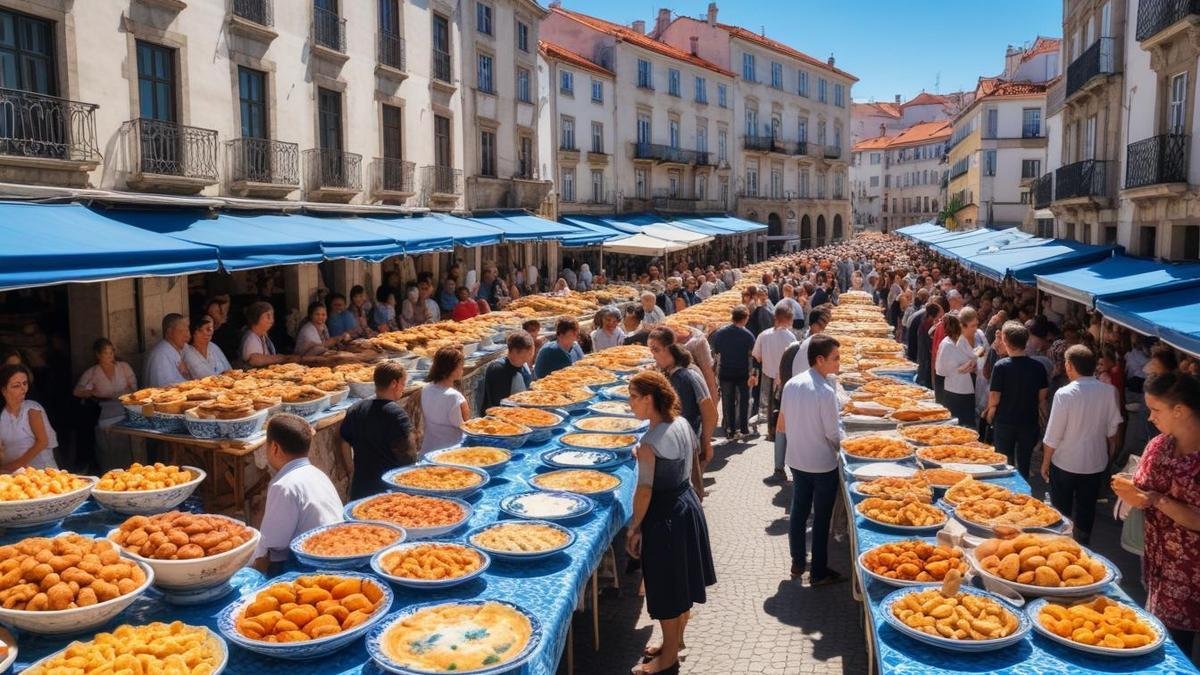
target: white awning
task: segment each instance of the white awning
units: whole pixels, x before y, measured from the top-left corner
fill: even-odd
[[[657,256],[688,249],[690,244],[662,239],[642,233],[620,238],[607,241],[602,244],[603,251],[608,252],[647,256]]]
[[[641,226],[642,233],[658,239],[685,244],[687,247],[700,245],[710,242],[715,238],[711,235],[707,235],[695,232],[667,223],[655,223]]]

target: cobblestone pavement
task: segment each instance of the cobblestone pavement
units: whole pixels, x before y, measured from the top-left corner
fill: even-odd
[[[727,674],[756,673],[772,674],[865,673],[867,669],[860,606],[852,599],[849,582],[812,590],[799,580],[790,580],[787,534],[790,485],[767,485],[762,482],[772,469],[772,444],[758,438],[746,443],[719,442],[707,474],[708,495],[704,502],[719,583],[709,589],[707,604],[697,606],[686,633],[681,673]],[[657,644],[661,637],[637,593],[640,576],[636,573],[622,574],[619,589],[605,589],[600,596],[600,651],[593,651],[591,611],[576,612],[574,619],[574,654],[576,675],[610,675],[630,672],[647,642]],[[830,565],[847,576],[852,568],[845,537],[831,543]],[[624,571],[627,563],[623,552],[618,553],[618,569]],[[565,657],[558,672],[566,674]],[[623,537],[614,544],[623,551]]]

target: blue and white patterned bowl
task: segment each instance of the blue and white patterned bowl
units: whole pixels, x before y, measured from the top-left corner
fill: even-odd
[[[257,529],[246,526],[251,532],[250,538],[237,547],[222,553],[201,558],[176,560],[147,558],[118,545],[112,537],[119,529],[112,529],[106,537],[126,555],[153,569],[155,573],[155,586],[159,589],[184,593],[201,590],[223,585],[235,574],[249,563],[262,535]],[[238,525],[245,526],[240,520],[212,513],[209,518],[222,518]]]
[[[570,428],[574,431],[590,433],[623,434],[638,434],[644,432],[648,427],[650,421],[616,415],[605,415],[591,414],[572,421]],[[622,429],[587,428],[593,424],[602,425],[601,421],[627,427]]]
[[[562,447],[577,450],[588,451],[600,450],[626,456],[630,455],[639,442],[639,435],[634,433],[626,434],[605,434],[603,435],[614,439],[619,436],[627,436],[633,438],[633,441],[619,446],[597,448],[588,446],[575,444],[572,439],[573,434],[570,433],[562,435],[558,440]],[[590,434],[596,432],[575,432],[578,433],[586,433]]]
[[[482,469],[491,475],[501,473],[512,458],[512,453],[508,449],[491,446],[483,446],[504,453],[506,458],[498,462],[486,465],[472,465],[457,463],[441,457],[451,451],[462,449],[462,444],[451,447],[427,452],[422,457],[423,461],[443,466],[452,466]]]
[[[474,506],[460,499],[444,497],[436,497],[457,504],[463,510],[463,517],[458,521],[451,524],[423,528],[402,526],[406,533],[406,540],[422,539],[436,537],[450,532],[460,527],[470,519],[474,512]],[[375,520],[365,520],[354,515],[354,509],[358,506],[381,495],[367,497],[347,503],[344,509],[344,516],[347,521],[368,522],[379,522]]]
[[[541,551],[531,552],[509,551],[494,549],[485,546],[474,539],[478,535],[495,527],[507,524],[513,524],[514,521],[500,521],[476,528],[465,535],[465,539],[473,546],[498,559],[514,561],[523,561],[536,560],[552,556],[568,548],[575,543],[576,535],[573,531],[554,522],[543,520],[524,520],[516,522],[524,524],[542,525],[564,533],[567,537],[564,543],[554,548]]]
[[[633,411],[629,408],[627,401],[603,400],[605,401],[592,402],[587,406],[587,410],[595,415],[634,418]],[[618,408],[619,403],[624,405]]]
[[[571,492],[562,488],[542,487],[536,480],[542,476],[567,471],[587,471],[591,469],[570,468],[572,469],[558,469],[551,471],[536,473],[526,479],[528,484],[534,489],[549,492]],[[617,484],[608,489],[600,491],[583,493],[577,492],[574,494],[582,494],[593,500],[610,500],[612,496],[621,486],[621,478],[614,476],[617,480]]]
[[[81,633],[95,630],[107,623],[123,611],[149,589],[154,580],[154,570],[143,563],[124,556],[124,560],[133,562],[141,567],[146,577],[143,584],[129,593],[89,606],[53,611],[31,611],[0,608],[0,622],[8,626],[37,635],[55,636]]]
[[[373,382],[368,382],[364,383],[358,382],[348,382],[349,392],[350,396],[359,399],[366,399],[374,397],[376,392],[376,388]]]
[[[518,605],[501,600],[489,599],[445,601],[412,605],[390,615],[371,630],[366,639],[366,648],[373,660],[382,668],[388,672],[400,675],[430,675],[431,671],[409,668],[390,659],[383,648],[383,644],[387,631],[396,624],[404,621],[420,611],[444,605],[480,605],[490,602],[505,605],[525,616],[532,628],[529,641],[517,656],[505,662],[479,669],[454,671],[460,675],[495,675],[519,671],[520,667],[532,658],[544,637],[543,629],[539,620],[533,613]]]
[[[988,598],[998,603],[1017,618],[1019,627],[1011,634],[1003,638],[987,640],[957,640],[931,635],[908,626],[895,616],[892,610],[893,604],[903,597],[911,593],[920,592],[921,587],[900,588],[890,593],[880,603],[880,612],[888,625],[907,636],[928,645],[955,652],[972,653],[992,651],[1013,645],[1023,640],[1032,627],[1028,616],[1010,605],[1001,596],[988,592],[964,586],[960,590],[964,593]],[[941,588],[938,584],[925,584],[923,588]]]
[[[369,560],[371,569],[378,575],[392,583],[402,587],[427,590],[448,588],[466,583],[480,576],[490,567],[491,559],[488,553],[476,546],[457,542],[434,540],[430,541],[413,541],[392,545],[375,553]],[[383,566],[383,559],[395,552],[407,551],[417,547],[431,544],[436,545],[449,545],[461,547],[472,550],[480,556],[481,560],[480,567],[472,572],[462,576],[450,579],[426,580],[402,577],[391,574]]]
[[[124,404],[125,414],[125,422],[128,426],[145,429],[152,428],[149,419],[143,412],[145,407],[142,405]]]
[[[195,628],[199,628],[208,633],[217,648],[217,662],[213,670],[209,671],[210,675],[219,675],[224,672],[228,664],[228,646],[226,642],[221,636],[205,626],[192,626]],[[74,643],[39,660],[30,666],[29,670],[35,670],[39,672],[46,672],[46,665],[53,660],[65,655]],[[9,654],[12,659],[0,662],[0,672],[7,672],[7,669],[15,659],[17,650],[15,643],[9,647]]]
[[[457,498],[464,498],[478,491],[488,484],[491,475],[486,471],[475,467],[455,466],[450,468],[468,471],[480,477],[480,481],[469,487],[457,489],[429,489],[406,486],[397,483],[396,479],[404,474],[423,469],[427,469],[432,465],[426,464],[418,464],[394,468],[384,473],[381,478],[391,491],[397,491],[420,495],[429,496]]]
[[[155,412],[147,418],[148,424],[150,429],[157,432],[167,434],[182,434],[187,433],[187,430],[184,413],[176,414]]]
[[[270,411],[265,408],[257,411],[252,415],[241,418],[228,420],[198,418],[192,409],[184,413],[185,426],[189,434],[199,439],[218,439],[222,438],[241,439],[252,437],[263,430]]]
[[[552,438],[556,429],[560,428],[565,420],[570,416],[567,412],[556,409],[538,408],[538,410],[552,414],[557,418],[555,422],[547,425],[538,426],[527,424],[522,425],[529,428],[531,432],[524,444],[531,446],[544,444]],[[491,407],[484,413],[490,415]]]
[[[292,572],[268,580],[223,609],[217,617],[217,628],[226,639],[243,648],[269,657],[293,661],[308,660],[323,657],[350,644],[366,633],[384,618],[394,599],[394,595],[390,587],[369,574],[344,571],[331,571],[327,573],[344,578],[357,578],[378,586],[383,596],[376,611],[362,624],[336,634],[303,642],[274,643],[247,638],[236,629],[236,622],[247,606],[253,602],[258,591],[278,583],[292,581],[302,576],[319,575],[325,573],[320,571],[308,573]]]
[[[1034,630],[1044,637],[1067,647],[1088,653],[1102,656],[1129,657],[1145,655],[1155,651],[1162,647],[1168,634],[1167,629],[1158,618],[1138,606],[1114,598],[1110,599],[1135,612],[1141,620],[1151,625],[1157,634],[1156,639],[1142,647],[1120,649],[1080,643],[1058,635],[1042,625],[1038,617],[1041,610],[1049,601],[1045,598],[1037,598],[1026,605],[1025,612]],[[1098,596],[1092,596],[1078,600],[1078,602],[1091,602]]]
[[[31,499],[12,501],[0,501],[0,527],[26,528],[50,524],[60,521],[70,514],[89,497],[99,479],[93,476],[78,476],[87,482],[84,486],[70,492]]]
[[[876,549],[870,549],[862,552],[857,559],[857,565],[864,574],[884,584],[895,587],[923,586],[927,586],[932,582],[901,579],[887,577],[876,573],[869,568],[864,562],[867,555]],[[933,546],[938,545],[936,539],[919,539]]]
[[[299,403],[292,403],[286,402],[282,403],[282,411],[303,417],[307,417],[313,415],[330,407],[330,395],[326,395],[311,401]]]
[[[570,448],[557,448],[542,453],[540,458],[543,463],[551,467],[561,469],[594,469],[603,471],[613,469],[627,461],[629,456],[603,450],[581,450]]]
[[[1082,597],[1095,595],[1110,584],[1119,584],[1121,580],[1119,569],[1111,561],[1089,549],[1085,549],[1088,556],[1101,562],[1106,567],[1106,576],[1098,582],[1086,585],[1070,587],[1050,587],[1025,584],[1007,580],[984,569],[977,557],[975,548],[966,552],[966,560],[984,578],[1012,588],[1025,597],[1049,596],[1058,597]]]
[[[554,492],[537,490],[504,496],[499,503],[499,509],[504,513],[516,518],[538,520],[566,520],[589,514],[595,507],[595,502],[584,495],[566,492]]]
[[[193,475],[193,479],[179,485],[153,490],[110,491],[94,488],[91,492],[91,497],[103,507],[121,515],[149,515],[169,511],[187,500],[205,479],[207,475],[204,470],[191,466],[182,467]]]
[[[511,450],[521,447],[529,440],[533,433],[531,428],[523,425],[519,425],[522,431],[518,434],[508,435],[500,435],[478,434],[464,431],[464,439],[462,444],[470,446],[474,445],[496,447]]]
[[[612,400],[621,400],[626,401],[629,399],[628,390],[628,385],[613,385],[602,388],[598,391],[607,399]]]
[[[304,550],[303,545],[311,537],[327,530],[348,525],[344,522],[317,527],[296,536],[289,545],[290,550],[302,564],[317,568],[340,570],[353,569],[369,565],[372,556],[378,551],[355,555],[334,556],[314,554]],[[392,546],[404,542],[407,537],[405,529],[396,524],[380,521],[354,521],[348,524],[362,523],[394,530],[398,535],[397,539],[384,547]]]
[[[350,390],[348,386],[330,392],[329,396],[329,405],[330,407],[338,405],[347,399],[350,394]]]

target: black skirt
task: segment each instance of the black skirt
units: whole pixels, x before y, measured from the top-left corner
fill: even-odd
[[[648,510],[642,525],[642,561],[647,609],[651,618],[657,620],[672,619],[691,609],[692,604],[706,602],[706,587],[717,583],[704,512],[688,480],[676,488],[654,490]]]

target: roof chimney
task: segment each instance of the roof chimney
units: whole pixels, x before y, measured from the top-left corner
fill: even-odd
[[[895,104],[901,104],[902,100],[902,98],[901,94],[895,94],[894,100]]]
[[[710,27],[714,27],[717,23],[718,9],[717,3],[711,1],[708,6],[707,15],[707,22]]]
[[[690,51],[692,55],[697,56],[699,55],[699,36],[692,35],[694,36],[690,36]]]
[[[827,61],[827,62],[830,67],[834,67],[835,63],[835,59],[832,53],[831,53]]]
[[[656,38],[660,37],[665,31],[668,26],[671,22],[671,10],[666,8],[662,8],[658,10],[653,36]]]
[[[645,34],[645,25],[646,25],[644,20],[636,20],[631,23],[631,29],[636,32],[643,35]]]

